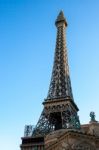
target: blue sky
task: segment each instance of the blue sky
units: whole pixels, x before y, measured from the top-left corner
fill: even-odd
[[[66,31],[68,53],[70,69],[70,73],[73,91],[74,99],[80,110],[79,113],[81,123],[88,123],[90,119],[89,115],[90,111],[96,111],[96,119],[99,120],[99,0],[76,0],[74,3],[74,0],[9,0],[0,0],[0,121],[1,119],[0,128],[0,148],[4,150],[19,150],[19,146],[21,142],[21,137],[23,136],[25,124],[31,124],[35,125],[39,117],[43,107],[42,103],[45,97],[46,98],[49,86],[53,62],[54,53],[56,37],[56,28],[54,24],[56,18],[58,14],[61,9],[63,10],[67,20],[68,24],[67,33]]]

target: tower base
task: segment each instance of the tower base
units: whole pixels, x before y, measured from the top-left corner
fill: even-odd
[[[99,123],[97,122],[91,122],[91,123],[83,125],[81,125],[81,129],[80,130],[74,129],[62,129],[54,131],[48,134],[44,137],[23,137],[22,139],[21,150],[63,150],[61,149],[70,150],[99,150]]]

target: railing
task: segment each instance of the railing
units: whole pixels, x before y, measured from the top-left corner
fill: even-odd
[[[33,131],[35,127],[34,125],[25,125],[24,132],[24,137],[28,137],[32,136]]]

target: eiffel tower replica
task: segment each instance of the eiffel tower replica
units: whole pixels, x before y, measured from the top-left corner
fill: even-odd
[[[77,113],[79,110],[75,102],[74,101],[71,84],[69,69],[68,60],[67,50],[66,43],[65,31],[67,27],[67,22],[64,16],[63,11],[61,11],[58,16],[55,22],[55,23],[57,30],[56,46],[55,50],[54,61],[51,80],[47,97],[44,101],[43,104],[44,107],[40,117],[37,123],[37,124],[33,130],[31,135],[29,136],[28,136],[31,131],[31,126],[26,126],[25,134],[26,136],[22,138],[21,150],[43,150],[44,148],[44,139],[48,134],[53,132],[62,130],[67,129],[74,129],[79,130],[80,128],[80,122]]]

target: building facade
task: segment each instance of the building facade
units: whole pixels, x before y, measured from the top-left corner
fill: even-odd
[[[66,43],[66,34],[65,34],[67,26],[67,22],[62,11],[61,11],[58,16],[55,22],[55,23],[57,30],[56,46],[55,51],[54,62],[52,71],[52,75],[51,79],[48,93],[47,97],[44,101],[43,104],[44,108],[43,109],[40,117],[37,123],[37,124],[33,130],[31,126],[26,126],[25,131],[25,135],[22,139],[21,150],[74,150],[99,150],[99,123],[95,120],[95,116],[94,112],[91,112],[90,115],[91,119],[90,123],[85,125],[81,125],[80,122],[78,114],[79,109],[74,100],[73,96],[71,83],[69,70],[68,59]]]

